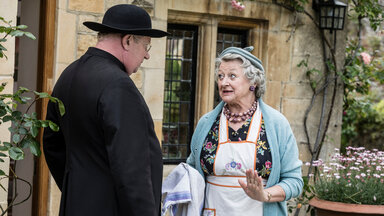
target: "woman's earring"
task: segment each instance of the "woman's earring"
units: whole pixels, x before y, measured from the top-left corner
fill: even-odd
[[[250,86],[249,89],[250,91],[254,91],[255,89],[255,87],[254,86]]]

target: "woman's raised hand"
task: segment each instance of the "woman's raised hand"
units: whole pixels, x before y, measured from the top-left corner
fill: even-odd
[[[246,171],[246,182],[240,179],[238,181],[240,185],[248,196],[253,199],[259,201],[264,202],[268,200],[268,195],[266,191],[264,189],[262,177],[258,176],[257,171],[255,170],[250,169]]]

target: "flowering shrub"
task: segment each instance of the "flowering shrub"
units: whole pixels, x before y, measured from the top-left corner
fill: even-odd
[[[368,53],[364,52],[363,52],[360,54],[365,65],[366,63],[366,65],[370,64],[370,63],[372,59],[372,58]]]
[[[313,162],[313,166],[317,167],[318,171],[313,189],[317,197],[324,200],[347,203],[377,205],[384,205],[384,152],[376,149],[371,150],[367,150],[363,147],[353,148],[355,147],[347,147],[345,155],[339,153],[337,148],[329,163],[324,163],[321,159]]]

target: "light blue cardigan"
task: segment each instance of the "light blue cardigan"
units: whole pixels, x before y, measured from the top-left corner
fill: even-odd
[[[301,169],[302,163],[299,159],[298,150],[295,138],[287,120],[281,113],[264,103],[260,98],[259,103],[264,120],[267,138],[271,149],[272,157],[272,169],[267,184],[266,188],[276,185],[281,186],[285,192],[285,201],[298,196],[302,193],[303,183]],[[222,101],[215,109],[205,115],[200,119],[192,137],[191,144],[191,153],[187,160],[188,164],[198,170],[201,175],[204,176],[200,163],[200,155],[203,143],[217,116],[221,111],[224,104]],[[263,211],[265,216],[283,216],[287,215],[287,210],[286,201],[280,202],[264,203]]]

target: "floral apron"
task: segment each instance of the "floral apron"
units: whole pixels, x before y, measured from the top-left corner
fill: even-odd
[[[219,134],[219,141],[213,167],[214,175],[207,176],[206,192],[205,197],[205,207],[203,212],[203,216],[263,216],[263,203],[252,199],[244,192],[237,180],[242,178],[246,183],[246,175],[245,173],[247,169],[256,169],[256,160],[257,150],[256,145],[261,127],[262,114],[258,107],[252,118],[249,128],[247,139],[243,141],[231,141],[228,137],[228,122],[222,111],[220,119]]]

